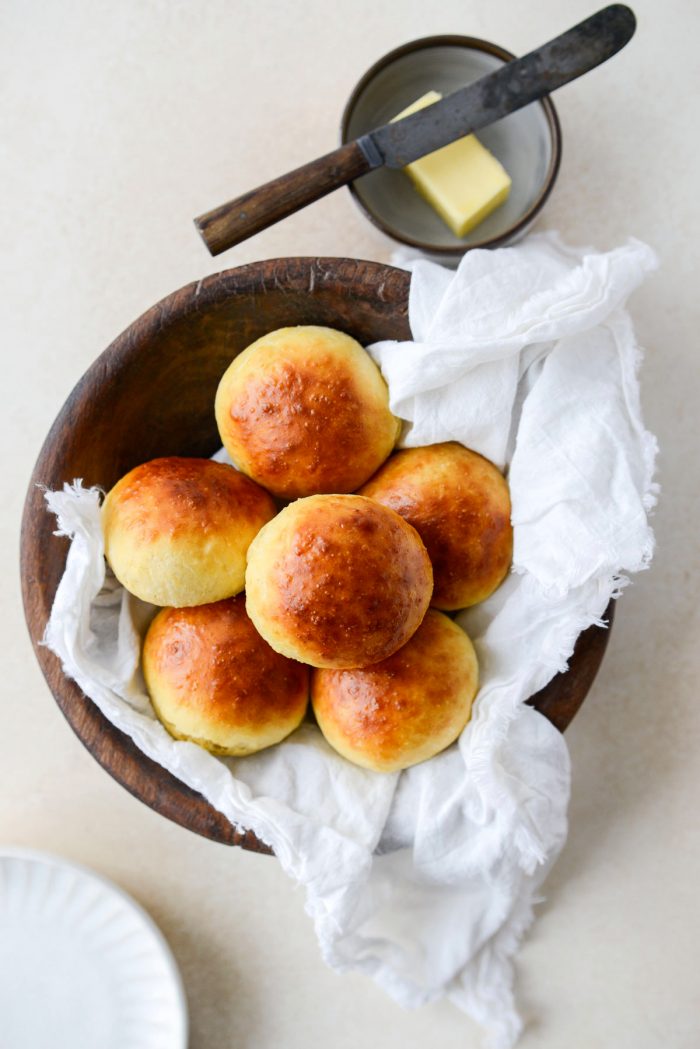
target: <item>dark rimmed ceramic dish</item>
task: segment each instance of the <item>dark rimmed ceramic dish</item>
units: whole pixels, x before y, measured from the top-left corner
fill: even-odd
[[[561,130],[552,99],[544,98],[479,131],[478,138],[499,159],[513,179],[509,199],[462,239],[456,237],[418,193],[404,172],[380,168],[351,184],[350,192],[371,222],[391,238],[439,260],[458,260],[466,251],[478,247],[493,247],[510,243],[522,236],[545,204],[555,182],[561,158]],[[432,88],[446,95],[491,72],[515,57],[512,53],[488,41],[466,36],[445,35],[419,39],[389,52],[369,69],[353,90],[342,117],[341,142],[346,143],[387,122],[409,104]]]

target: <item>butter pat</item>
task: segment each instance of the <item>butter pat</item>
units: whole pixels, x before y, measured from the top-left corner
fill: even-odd
[[[511,184],[511,179],[499,161],[471,134],[453,142],[411,163],[404,169],[411,178],[420,193],[458,237],[462,237],[507,199]],[[440,100],[442,94],[431,90],[398,114],[392,122],[402,119]]]

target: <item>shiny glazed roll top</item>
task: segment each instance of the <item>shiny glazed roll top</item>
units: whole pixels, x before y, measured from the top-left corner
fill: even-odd
[[[454,610],[470,606],[486,599],[503,581],[511,564],[513,548],[510,495],[506,480],[494,464],[480,455],[455,442],[402,450],[394,454],[360,490],[362,494],[392,508],[415,527],[425,544],[433,566],[434,578],[433,606],[445,610]]]
[[[389,455],[398,438],[400,423],[389,411],[387,388],[379,370],[365,350],[351,337],[333,329],[317,326],[302,326],[279,329],[263,336],[236,357],[220,380],[214,410],[222,442],[237,467],[278,497],[287,500],[319,493],[349,493],[364,483]]]
[[[235,595],[243,589],[247,548],[261,527],[274,516],[276,509],[273,499],[257,485],[230,466],[199,458],[165,457],[139,465],[122,478],[107,495],[101,512],[106,557],[122,586],[143,600],[161,606],[192,606],[212,602]]]
[[[395,772],[432,757],[455,741],[467,723],[478,685],[478,667],[475,653],[468,635],[444,614],[430,609],[419,628],[405,646],[384,661],[365,668],[344,670],[316,670],[312,672],[312,705],[320,728],[328,742],[346,759],[364,767],[381,772]]]
[[[396,513],[371,500],[352,495],[319,495],[292,502],[259,533],[249,550],[246,577],[247,610],[258,630],[276,651],[316,667],[359,667],[380,661],[405,644],[418,627],[428,607],[432,590],[432,568],[424,546],[416,531]]]
[[[195,742],[215,753],[238,756],[250,754],[281,741],[301,723],[307,706],[309,691],[309,668],[275,653],[258,634],[246,613],[243,594],[235,598],[191,608],[163,609],[152,622],[144,643],[142,664],[146,683],[156,713],[170,734],[176,738]]]

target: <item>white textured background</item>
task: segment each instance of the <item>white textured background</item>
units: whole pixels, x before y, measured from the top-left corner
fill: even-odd
[[[3,660],[0,714],[0,842],[49,849],[91,865],[133,893],[163,927],[182,969],[191,1007],[192,1049],[350,1046],[467,1049],[480,1043],[476,1028],[447,1004],[405,1014],[363,977],[332,975],[320,960],[301,897],[272,860],[202,841],[150,812],[109,779],[74,738],[53,702],[35,663],[23,622],[17,566],[19,520],[27,481],[44,436],[68,392],[96,355],[145,308],[180,285],[222,268],[274,255],[329,254],[388,260],[392,245],[363,219],[344,190],[212,261],[191,225],[192,216],[333,147],[344,102],[361,73],[384,52],[415,37],[443,32],[483,36],[522,54],[593,11],[585,0],[399,2],[112,0],[5,0],[0,9],[0,238],[2,305],[1,379],[4,500],[0,508]],[[700,387],[698,69],[699,9],[693,0],[639,1],[637,35],[621,56],[556,95],[565,144],[559,182],[536,228],[558,228],[568,240],[608,249],[632,233],[651,243],[663,266],[630,303],[647,356],[642,384],[648,426],[660,436],[662,500],[655,519],[659,547],[654,565],[623,597],[605,664],[582,711],[567,734],[575,767],[570,840],[547,885],[547,899],[519,963],[520,999],[531,1024],[521,1049],[695,1049],[700,1043],[700,906],[700,799],[698,397]]]

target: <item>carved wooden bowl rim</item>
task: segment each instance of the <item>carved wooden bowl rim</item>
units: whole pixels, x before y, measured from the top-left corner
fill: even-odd
[[[26,497],[21,532],[21,577],[25,616],[37,659],[55,700],[78,737],[103,768],[137,798],[174,822],[213,840],[259,852],[272,851],[249,830],[235,827],[201,796],[143,754],[131,739],[114,727],[71,679],[63,673],[59,660],[41,643],[56,589],[47,581],[49,561],[65,563],[67,542],[52,536],[52,527],[39,486],[58,487],[74,478],[59,476],[56,470],[56,446],[70,431],[71,423],[88,403],[94,389],[112,380],[156,332],[195,313],[202,314],[240,295],[263,295],[270,289],[290,294],[339,296],[383,305],[394,312],[397,324],[408,338],[407,310],[410,273],[378,263],[351,259],[310,257],[267,260],[223,271],[192,283],[168,295],[130,325],[92,364],[62,406],[39,454]],[[557,676],[530,702],[563,731],[583,702],[604,655],[610,630],[595,626],[581,634],[567,672]],[[613,603],[605,614],[612,623]]]

